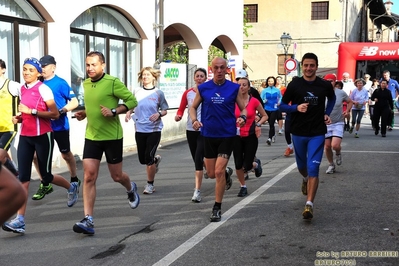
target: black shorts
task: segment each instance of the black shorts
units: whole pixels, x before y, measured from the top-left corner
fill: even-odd
[[[282,111],[278,110],[277,111],[277,118],[278,122],[279,120],[283,120]]]
[[[89,158],[94,159],[101,160],[104,152],[105,154],[107,163],[111,164],[115,164],[119,163],[123,161],[123,139],[116,140],[96,141],[85,139],[84,149],[83,154],[83,159],[87,159]]]
[[[5,132],[0,132],[0,148],[8,151],[11,145],[11,144],[17,133],[16,131],[9,131]]]
[[[64,154],[70,152],[70,143],[69,130],[64,130],[66,131],[54,131],[54,139],[56,142],[59,148],[59,151]]]
[[[230,157],[234,146],[235,138],[235,137],[216,138],[204,137],[204,157],[208,159],[215,158],[219,157],[219,155],[223,154],[227,155],[228,159]]]

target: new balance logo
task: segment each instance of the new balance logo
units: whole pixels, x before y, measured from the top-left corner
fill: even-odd
[[[376,55],[379,48],[380,47],[374,46],[369,46],[371,47],[365,46],[364,46],[359,54],[359,56],[372,56]]]

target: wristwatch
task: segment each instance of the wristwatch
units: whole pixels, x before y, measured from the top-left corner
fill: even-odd
[[[60,115],[61,115],[65,113],[63,109],[64,108],[62,108],[58,110]]]
[[[31,109],[31,114],[35,116],[36,116],[38,111],[36,110],[38,109]]]
[[[261,127],[261,124],[260,123],[256,123],[257,128],[258,127]]]
[[[115,108],[114,108],[112,109],[111,110],[111,111],[114,117],[117,115],[117,112]]]

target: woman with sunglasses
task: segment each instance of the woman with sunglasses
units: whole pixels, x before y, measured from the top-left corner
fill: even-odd
[[[40,186],[46,187],[51,183],[65,188],[68,192],[68,197],[67,206],[72,207],[76,202],[78,198],[78,182],[69,183],[66,179],[59,175],[53,175],[51,171],[52,167],[52,157],[54,145],[54,141],[53,132],[51,126],[51,119],[58,119],[59,115],[58,109],[55,103],[53,94],[50,88],[42,83],[39,79],[41,76],[42,70],[41,65],[36,58],[28,58],[24,60],[23,69],[23,76],[25,83],[19,90],[20,102],[18,110],[21,114],[13,117],[13,123],[21,123],[21,127],[17,153],[19,172],[19,178],[26,192],[28,193],[31,176],[32,162],[35,151],[37,156],[40,173],[43,179]],[[3,224],[2,228],[6,231],[23,234],[25,231],[25,215],[27,204],[27,199],[17,213],[17,217],[10,221]]]

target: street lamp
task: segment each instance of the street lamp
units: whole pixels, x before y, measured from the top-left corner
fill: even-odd
[[[280,38],[281,42],[282,47],[283,46],[285,54],[284,68],[285,74],[285,86],[287,86],[287,72],[285,68],[285,63],[287,59],[287,56],[288,50],[291,44],[292,39],[288,32],[287,33],[283,32],[283,36],[282,34]]]

